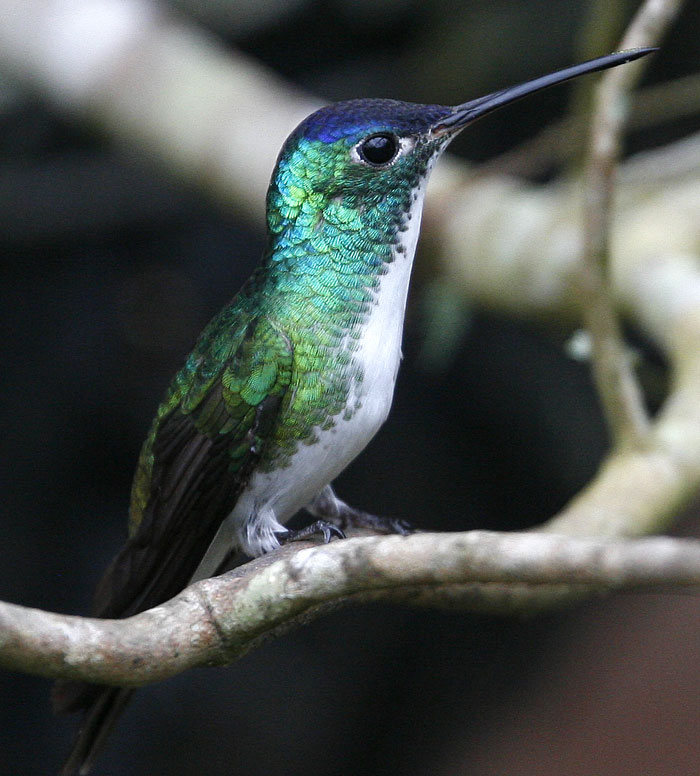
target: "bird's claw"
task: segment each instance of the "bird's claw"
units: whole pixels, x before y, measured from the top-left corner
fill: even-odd
[[[283,533],[279,531],[276,535],[281,544],[286,544],[292,541],[308,538],[317,534],[322,533],[324,543],[329,543],[333,538],[344,539],[346,534],[337,526],[325,520],[319,519],[309,525],[297,530],[288,530]]]
[[[362,527],[388,534],[408,535],[416,531],[408,521],[401,519],[374,515],[360,510],[350,509],[342,514],[342,523],[343,527]]]

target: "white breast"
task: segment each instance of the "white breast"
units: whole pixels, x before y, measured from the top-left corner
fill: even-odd
[[[363,436],[361,429],[366,429],[367,437],[362,447],[366,445],[387,417],[391,406],[396,378],[401,358],[401,346],[406,303],[412,267],[421,221],[423,192],[421,190],[406,220],[407,231],[400,232],[401,242],[394,250],[393,261],[387,265],[387,273],[383,275],[370,317],[363,331],[355,357],[363,370],[364,378],[361,384],[356,385],[360,407],[357,413],[358,433]]]
[[[400,360],[404,316],[412,266],[419,234],[425,182],[417,191],[410,212],[406,215],[405,231],[399,233],[400,241],[394,249],[392,262],[386,265],[387,272],[382,275],[369,317],[352,358],[363,372],[363,379],[354,383],[348,403],[353,410],[346,418],[341,411],[330,430],[319,431],[317,441],[311,445],[300,444],[289,465],[271,472],[255,472],[232,512],[222,526],[194,577],[202,578],[212,574],[233,543],[249,555],[259,555],[280,546],[275,533],[284,530],[282,525],[298,511],[312,501],[364,448],[376,433],[389,414]]]

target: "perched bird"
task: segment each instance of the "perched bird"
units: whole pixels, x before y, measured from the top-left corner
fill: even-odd
[[[400,359],[404,312],[427,180],[434,163],[453,138],[470,123],[501,106],[553,84],[639,58],[651,48],[614,53],[454,107],[408,103],[384,99],[359,99],[327,106],[307,117],[287,139],[276,163],[267,197],[268,240],[262,263],[232,301],[207,326],[165,395],[141,452],[132,490],[128,539],[107,570],[95,593],[94,616],[124,618],[166,601],[196,579],[214,575],[234,547],[252,557],[274,550],[284,541],[321,532],[327,542],[351,522],[405,534],[409,527],[400,521],[384,520],[354,509],[336,497],[331,482],[370,441],[389,414]],[[53,698],[58,711],[84,711],[84,720],[63,774],[87,773],[133,690],[59,681]],[[317,520],[308,527],[292,533],[284,524],[303,507]]]

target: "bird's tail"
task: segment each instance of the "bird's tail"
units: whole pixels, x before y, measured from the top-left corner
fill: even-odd
[[[52,695],[54,710],[58,713],[71,713],[84,708],[84,717],[77,731],[71,752],[60,772],[60,776],[71,776],[88,774],[102,749],[112,728],[133,694],[133,689],[95,685],[73,681],[58,681],[55,686]]]
[[[149,484],[151,495],[136,528],[104,573],[95,593],[92,616],[104,619],[122,619],[147,610],[168,600],[185,588],[214,538],[224,516],[230,514],[242,484],[239,480],[226,477],[229,459],[227,435],[219,434],[211,438],[199,432],[190,415],[171,412],[167,434],[161,429],[154,454],[159,463],[158,472]],[[55,711],[69,713],[83,711],[84,716],[70,755],[61,776],[88,773],[119,716],[128,702],[133,690],[92,684],[78,681],[58,681],[52,694]],[[145,454],[151,450],[146,443]]]

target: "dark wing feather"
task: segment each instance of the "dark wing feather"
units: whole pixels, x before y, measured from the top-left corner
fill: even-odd
[[[158,436],[155,443],[154,495],[148,503],[138,530],[132,535],[113,561],[97,588],[94,604],[94,616],[110,618],[125,617],[161,603],[176,594],[186,585],[207,549],[223,519],[233,507],[242,484],[241,472],[229,472],[228,441],[225,436],[211,437],[199,432],[190,416],[184,416],[177,409],[164,423],[186,424],[188,433],[182,436],[180,448],[172,447],[169,455],[163,456],[158,449]],[[247,458],[245,470],[250,470],[256,464],[256,455],[250,454]]]
[[[163,602],[185,587],[212,541],[222,521],[230,512],[265,449],[264,439],[275,421],[291,377],[292,351],[289,341],[264,318],[259,318],[247,327],[230,359],[212,376],[211,364],[203,360],[198,367],[208,376],[206,381],[196,375],[187,375],[187,391],[180,390],[180,402],[169,411],[160,414],[157,426],[146,444],[142,457],[152,461],[148,474],[148,498],[127,542],[110,566],[95,593],[94,616],[114,618],[128,616]],[[259,378],[261,370],[267,376],[263,382]]]
[[[229,360],[215,373],[204,357],[198,360],[200,370],[207,375],[206,381],[196,374],[178,374],[142,452],[135,488],[137,505],[140,493],[147,493],[144,508],[134,519],[132,500],[132,529],[129,539],[111,563],[96,590],[93,616],[108,618],[127,617],[169,600],[187,585],[223,520],[231,510],[265,449],[265,437],[274,424],[291,378],[292,349],[288,340],[263,317],[249,325]],[[89,768],[131,692],[76,682],[57,682],[53,694],[56,711],[88,710],[65,773],[73,773],[76,767]]]

